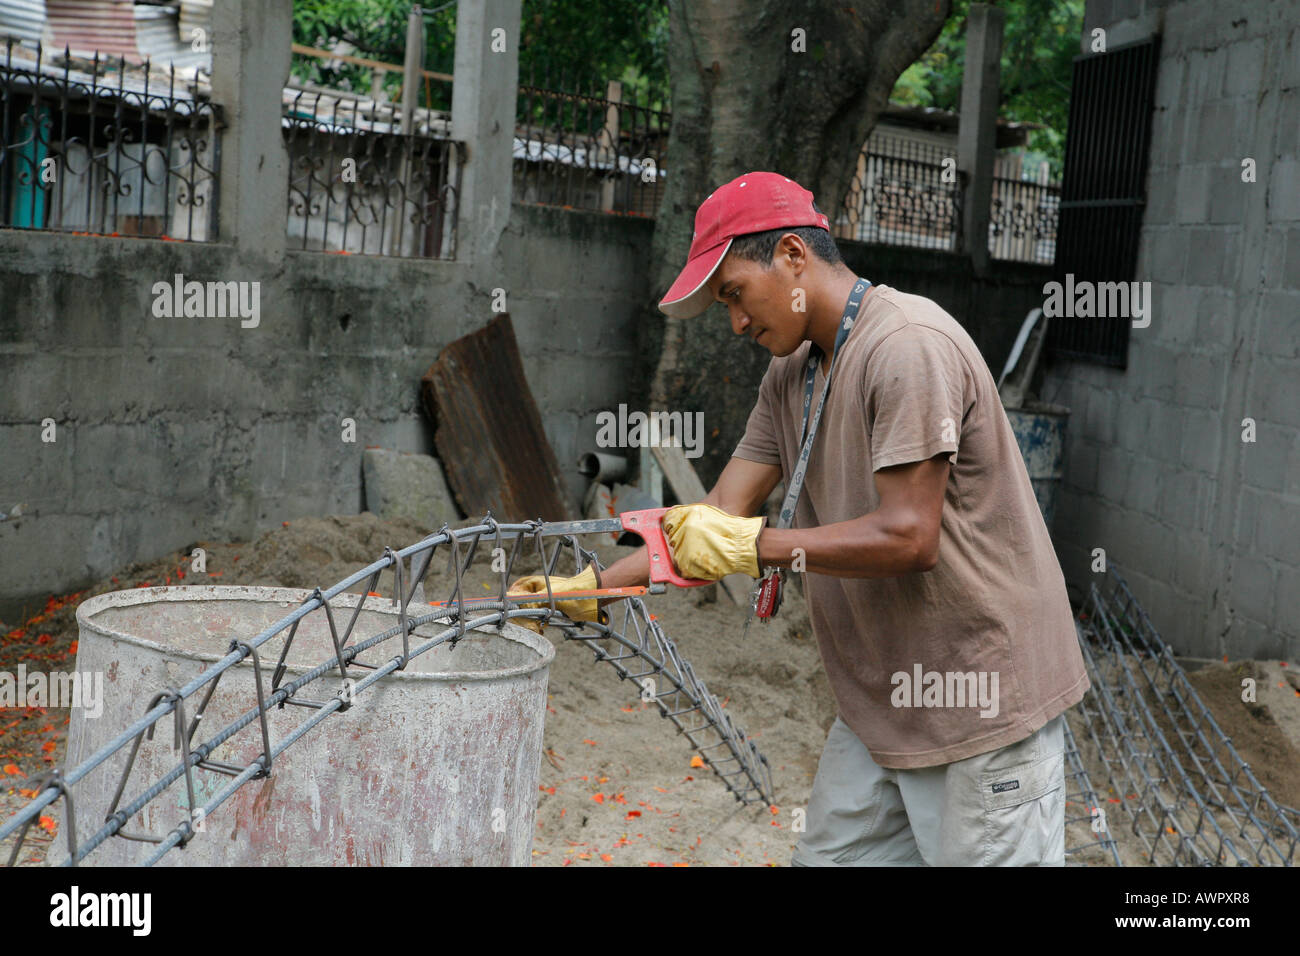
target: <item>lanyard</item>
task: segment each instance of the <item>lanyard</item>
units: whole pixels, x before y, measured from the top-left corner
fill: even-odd
[[[808,461],[841,346],[846,339],[854,324],[854,318],[867,289],[871,285],[870,281],[859,277],[850,294],[837,332],[831,364],[815,412],[809,417],[815,381],[816,370],[824,353],[814,341],[811,346],[806,374],[805,389],[800,437],[801,448],[782,507],[776,528],[788,528],[792,522],[795,504],[801,491]]]
[[[816,371],[824,353],[815,342],[811,345],[805,383],[805,393],[800,436],[801,448],[782,507],[779,520],[774,527],[787,528],[792,523],[794,508],[801,490],[809,457],[840,350],[854,324],[854,318],[871,281],[858,277],[848,299],[837,333],[830,367],[815,412],[811,407]],[[749,612],[742,638],[755,614],[766,623],[779,609],[785,569],[779,568],[759,580],[752,593]]]

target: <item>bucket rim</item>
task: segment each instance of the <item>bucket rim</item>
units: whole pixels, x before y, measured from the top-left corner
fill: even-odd
[[[104,592],[78,604],[76,616],[78,629],[167,655],[212,664],[229,655],[186,650],[118,630],[93,617],[103,611],[145,604],[219,600],[248,600],[291,604],[284,616],[288,616],[314,592],[305,589],[250,585],[219,585],[203,584],[124,589]],[[545,637],[519,625],[506,622],[506,629],[499,631],[467,631],[465,636],[500,637],[526,647],[539,655],[535,661],[507,668],[484,671],[447,671],[433,672],[393,671],[385,677],[407,680],[429,680],[443,682],[501,680],[530,675],[549,667],[556,654],[555,646]],[[345,591],[330,599],[331,609],[353,609],[365,596]],[[398,617],[398,609],[368,603],[366,610]],[[285,662],[286,671],[300,674],[312,669],[320,662],[307,666]],[[251,657],[235,665],[253,667]],[[242,639],[249,640],[257,634],[250,634]],[[427,629],[433,621],[419,626]]]

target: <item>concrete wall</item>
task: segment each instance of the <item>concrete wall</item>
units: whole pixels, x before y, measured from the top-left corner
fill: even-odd
[[[20,604],[30,610],[51,593],[73,589],[131,561],[150,559],[198,540],[246,537],[298,516],[327,512],[355,513],[362,508],[361,455],[366,444],[432,453],[432,429],[419,407],[419,380],[442,346],[491,318],[491,289],[504,287],[529,378],[575,503],[586,483],[572,466],[595,434],[595,410],[633,398],[625,392],[631,303],[643,300],[650,223],[515,205],[496,257],[473,268],[462,263],[289,252],[277,273],[228,245],[63,236],[38,232],[0,231],[0,477],[0,509],[23,502],[27,516],[0,523],[0,620],[17,619]],[[243,329],[237,319],[161,319],[151,315],[152,285],[180,273],[188,279],[261,281],[261,324]],[[57,422],[54,443],[42,443],[40,422],[47,417]],[[356,443],[343,442],[343,418],[356,420]]]
[[[1072,362],[1050,370],[1045,395],[1072,407],[1065,486],[1053,531],[1068,579],[1086,587],[1091,549],[1103,546],[1125,575],[1159,630],[1176,649],[1190,655],[1297,659],[1300,644],[1300,7],[1257,0],[1225,5],[1216,1],[1089,0],[1084,33],[1103,26],[1110,47],[1162,33],[1148,182],[1137,277],[1153,283],[1154,310],[1150,328],[1133,329],[1126,372]],[[1255,159],[1257,182],[1242,182],[1242,159]],[[1256,421],[1256,442],[1242,442],[1242,420]]]

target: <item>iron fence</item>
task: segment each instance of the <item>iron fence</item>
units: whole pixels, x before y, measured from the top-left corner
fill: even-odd
[[[860,155],[854,177],[846,196],[843,209],[835,224],[834,235],[838,238],[957,252],[961,247],[961,220],[962,186],[949,152],[939,146],[896,137],[873,135]]]
[[[420,133],[402,131],[400,106],[333,90],[287,89],[283,106],[283,129],[290,162],[288,210],[288,231],[291,245],[306,250],[445,259],[456,258],[458,197],[465,158],[464,144],[433,133],[448,131],[448,125],[425,115]]]
[[[1060,205],[1060,186],[1000,177],[994,177],[990,215],[989,251],[992,258],[1051,264],[1055,261],[1056,239]]]
[[[517,201],[654,217],[662,195],[663,159],[667,144],[670,114],[660,105],[617,82],[610,82],[602,92],[573,91],[562,75],[556,82],[532,76],[518,88],[516,133],[514,140],[514,194]]]
[[[221,110],[202,91],[209,86],[202,71],[154,70],[150,61],[132,64],[123,57],[74,58],[66,47],[61,57],[48,58],[40,44],[33,50],[7,38],[0,70],[0,226],[82,233],[211,241],[217,237],[216,194]]]

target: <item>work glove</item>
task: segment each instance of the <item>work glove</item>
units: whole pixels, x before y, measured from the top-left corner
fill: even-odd
[[[671,549],[673,563],[681,576],[704,580],[719,580],[729,574],[740,572],[755,578],[760,576],[757,546],[757,540],[766,520],[761,516],[748,518],[731,515],[709,504],[699,503],[672,507],[664,514],[662,523]]]
[[[597,598],[576,601],[556,601],[555,608],[573,621],[597,621],[602,624],[608,622],[608,612],[598,608]],[[594,564],[590,564],[580,574],[567,578],[551,576],[551,593],[566,591],[599,589],[599,576]],[[517,579],[509,589],[511,593],[526,592],[540,592],[545,598],[546,588],[546,578],[542,575],[532,575]],[[543,623],[539,619],[519,616],[510,620],[540,634],[543,630]],[[521,603],[518,607],[549,607],[549,601]]]

